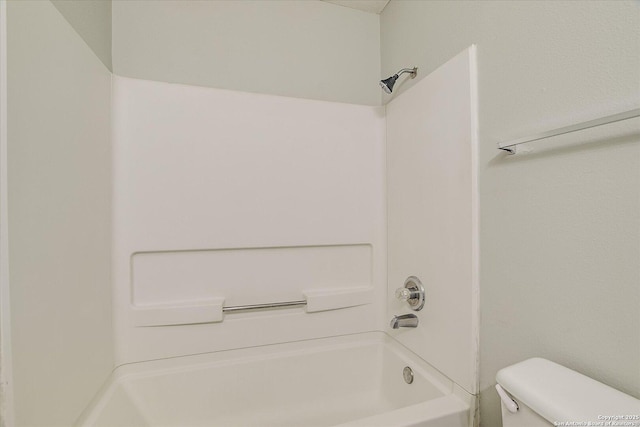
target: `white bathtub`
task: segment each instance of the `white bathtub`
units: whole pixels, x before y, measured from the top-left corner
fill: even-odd
[[[80,426],[138,427],[149,426],[222,426],[226,427],[247,426],[339,426],[343,427],[368,426],[470,427],[473,402],[469,395],[429,365],[385,334],[380,332],[257,347],[125,365],[116,369],[109,382],[78,422]],[[405,365],[413,370],[415,380],[408,385],[402,376]]]

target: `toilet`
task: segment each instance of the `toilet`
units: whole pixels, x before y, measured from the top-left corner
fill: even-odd
[[[500,370],[496,376],[496,389],[501,399],[503,427],[591,426],[615,426],[640,427],[640,400],[619,391],[577,372],[542,358],[532,358]]]

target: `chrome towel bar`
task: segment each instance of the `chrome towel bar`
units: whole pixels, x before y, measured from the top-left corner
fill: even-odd
[[[305,313],[311,313],[341,309],[371,304],[373,300],[373,287],[368,284],[364,286],[354,286],[342,288],[323,288],[302,290],[303,299],[270,303],[224,306],[225,297],[214,297],[192,301],[178,302],[167,304],[144,305],[131,307],[133,324],[137,327],[146,327],[195,324],[223,322],[225,315],[237,312],[302,307]]]
[[[307,300],[299,300],[298,301],[294,301],[271,303],[258,304],[223,307],[222,310],[225,313],[254,310],[269,309],[286,308],[290,307],[303,306],[307,305]]]
[[[522,144],[574,132],[603,125],[633,118],[640,116],[640,108],[636,108],[628,111],[599,118],[551,130],[527,137],[520,138],[509,142],[499,143],[497,148],[506,152],[511,155],[516,154],[516,146]]]

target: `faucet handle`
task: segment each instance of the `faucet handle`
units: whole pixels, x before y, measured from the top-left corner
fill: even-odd
[[[405,288],[398,288],[395,292],[395,294],[396,298],[402,301],[407,301],[412,297],[412,293],[409,289]]]
[[[419,311],[424,307],[425,301],[425,290],[420,280],[414,276],[409,276],[404,283],[404,287],[399,288],[395,291],[395,295],[399,300],[407,302],[411,309],[415,311]]]

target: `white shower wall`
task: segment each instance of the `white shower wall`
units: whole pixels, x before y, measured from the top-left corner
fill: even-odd
[[[114,240],[113,245],[114,309],[117,364],[283,342],[377,330],[388,332],[471,394],[477,393],[477,241],[475,49],[470,47],[386,107],[371,107],[255,94],[115,77],[113,85]],[[411,312],[405,304],[395,300],[392,293],[410,275],[419,275],[427,287],[427,303],[418,328],[393,331],[387,323],[392,315]],[[329,310],[311,312],[313,307],[222,314],[221,307],[303,300],[329,293]],[[390,215],[388,237],[386,211]]]
[[[392,336],[410,348],[470,393],[477,394],[478,256],[478,214],[476,153],[477,145],[476,47],[472,46],[444,64],[387,105],[388,260],[389,282],[388,317],[409,311],[407,305],[394,297],[394,290],[402,285],[408,276],[418,276],[426,290],[425,307],[417,313],[421,323],[416,330],[394,330]]]
[[[385,123],[384,108],[279,97],[114,77],[113,90],[114,199],[113,248],[114,306],[117,364],[241,347],[382,329],[386,288],[385,250],[384,147]],[[359,306],[307,314],[302,308],[226,315],[223,322],[201,323],[194,310],[180,310],[183,305],[212,307],[223,298],[230,305],[301,300],[305,291],[339,290],[365,292]],[[154,309],[150,327],[141,326],[139,310]],[[180,326],[161,326],[176,321],[177,306]]]

